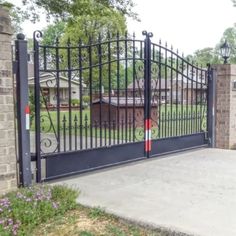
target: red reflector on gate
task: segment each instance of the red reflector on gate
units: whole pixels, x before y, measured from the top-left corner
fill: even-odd
[[[147,140],[146,142],[145,140],[145,150],[146,152],[150,152],[151,150],[151,140]]]
[[[145,129],[147,130],[151,129],[151,119],[146,119],[145,122]]]
[[[29,114],[30,112],[30,108],[28,104],[25,108],[25,114]]]

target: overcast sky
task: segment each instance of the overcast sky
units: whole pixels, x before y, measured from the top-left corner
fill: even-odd
[[[236,7],[233,7],[231,0],[133,0],[137,5],[134,9],[139,15],[141,22],[134,22],[128,19],[128,29],[130,33],[135,32],[140,38],[142,30],[152,31],[154,35],[153,41],[157,42],[161,38],[162,40],[167,42],[186,54],[191,53],[198,49],[201,49],[205,47],[214,47],[221,37],[225,29],[233,26],[236,21]],[[24,24],[23,28],[28,37],[31,37],[32,33],[35,29],[42,29],[46,22],[42,22],[34,25],[27,23]],[[19,4],[22,0],[9,0],[15,4]]]

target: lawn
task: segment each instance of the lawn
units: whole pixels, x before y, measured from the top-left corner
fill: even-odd
[[[129,120],[127,125],[124,120],[118,127],[114,121],[111,121],[110,128],[108,123],[103,123],[101,129],[99,123],[91,125],[90,118],[91,112],[89,108],[82,111],[83,112],[72,110],[71,117],[68,111],[60,111],[60,128],[59,132],[61,137],[69,135],[84,137],[93,137],[114,140],[131,141],[144,140],[144,132],[143,127],[137,127],[131,122]],[[159,125],[153,121],[152,135],[154,139],[157,138],[169,137],[173,136],[189,134],[199,132],[206,129],[206,117],[203,117],[204,112],[206,112],[206,107],[198,105],[189,106],[183,105],[178,107],[175,105],[162,105],[161,110],[157,112],[160,114]],[[42,111],[40,120],[41,132],[46,133],[54,133],[58,134],[58,113],[55,111]],[[35,131],[35,122],[32,118],[31,131]],[[79,121],[82,117],[82,122]]]

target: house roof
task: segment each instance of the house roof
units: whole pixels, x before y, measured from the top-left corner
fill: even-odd
[[[56,85],[56,75],[54,73],[44,72],[40,72],[40,83],[47,83],[48,86],[46,87],[55,87]],[[30,85],[34,85],[34,64],[30,63],[28,63],[28,84]],[[78,80],[72,79],[71,82],[72,85],[78,86],[80,85],[80,81]],[[61,75],[59,76],[60,80],[63,80],[67,82],[68,84],[68,78],[64,76]],[[82,85],[83,88],[86,87],[86,86],[83,82]],[[68,88],[68,85],[67,87],[64,88]],[[61,86],[60,86],[61,88],[63,87]]]
[[[161,89],[166,89],[164,88],[170,89],[170,82],[171,82],[168,78],[167,80],[163,79],[151,79],[151,88],[152,90],[159,89],[159,84],[160,82],[158,81],[161,81]],[[134,85],[132,82],[129,86],[128,84],[128,89],[132,89],[133,91],[133,87],[136,89],[144,89],[144,79],[138,79],[140,80],[135,80],[135,81]]]
[[[134,107],[132,106],[139,107],[143,107],[144,105],[144,97],[134,97],[136,98],[130,97],[112,97],[111,96],[109,101],[109,97],[102,97],[101,101],[100,99],[98,99],[94,100],[92,104],[100,104],[100,100],[102,104],[103,103],[108,104],[115,106],[124,107]],[[159,103],[155,100],[156,101],[152,101],[152,106],[157,106],[158,104]]]
[[[173,87],[176,87],[177,84],[180,89],[181,89],[183,84],[183,89],[187,89],[187,88],[191,89],[193,86],[193,89],[196,89],[196,86],[197,86],[198,89],[204,88],[202,89],[206,88],[206,86],[203,80],[201,84],[199,80],[196,85],[196,81],[192,80],[187,80],[188,82],[187,84],[186,80],[180,80],[173,79],[172,82],[171,81],[171,79],[151,79],[151,89],[154,90],[159,90],[160,87],[161,87],[162,90],[166,90],[165,89],[169,90],[171,89],[171,84],[172,84]],[[138,79],[140,80],[135,80],[135,84],[131,83],[128,87],[129,90],[133,90],[133,86],[135,89],[135,90],[139,89],[143,90],[144,88],[144,79]],[[161,85],[159,86],[159,81],[161,81]],[[183,81],[183,83],[181,82]]]

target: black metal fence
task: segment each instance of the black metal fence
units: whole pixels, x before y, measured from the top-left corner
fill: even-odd
[[[59,158],[54,164],[59,162],[64,154],[71,153],[82,155],[83,151],[98,151],[104,148],[109,148],[110,155],[115,154],[110,150],[118,151],[113,147],[129,145],[143,151],[139,154],[139,157],[148,157],[152,150],[145,150],[145,144],[148,140],[152,140],[154,153],[151,155],[157,154],[156,143],[161,139],[163,152],[168,152],[169,141],[165,144],[164,140],[173,140],[173,145],[170,149],[178,149],[178,141],[175,145],[175,138],[190,137],[191,142],[187,144],[183,148],[201,145],[207,143],[209,119],[207,121],[208,103],[208,81],[211,75],[210,68],[204,68],[194,64],[176,51],[161,42],[155,44],[151,42],[152,33],[143,32],[145,40],[139,40],[127,34],[122,36],[118,34],[114,36],[108,35],[84,42],[75,43],[69,40],[66,44],[57,40],[54,45],[40,45],[41,32],[37,31],[34,34],[34,75],[29,79],[30,101],[32,107],[31,116],[31,137],[33,141],[31,147],[37,162],[37,182],[42,180],[41,161],[44,157],[50,167],[50,161]],[[55,176],[65,175],[70,172],[77,173],[77,169],[66,167],[60,172],[51,174]],[[96,167],[114,163],[124,162],[119,159],[96,163]],[[43,179],[51,178],[50,174],[52,170],[47,167],[46,175]],[[92,160],[87,166],[79,168],[89,169],[93,168]],[[145,126],[148,122],[151,127]]]

